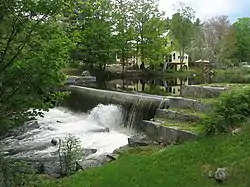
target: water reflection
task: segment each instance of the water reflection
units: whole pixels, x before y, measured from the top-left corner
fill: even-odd
[[[100,89],[116,90],[121,91],[138,92],[154,94],[165,95],[173,95],[177,96],[180,95],[182,85],[191,85],[204,83],[205,82],[196,78],[173,78],[169,79],[149,78],[135,78],[131,79],[127,78],[125,79],[117,79],[109,81],[99,81],[97,87]]]

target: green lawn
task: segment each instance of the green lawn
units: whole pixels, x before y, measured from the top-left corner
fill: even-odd
[[[166,119],[162,119],[160,120],[165,122],[161,125],[168,127],[175,127],[179,129],[188,131],[199,134],[201,133],[203,129],[202,126],[198,123],[200,122],[189,122],[181,121]]]
[[[219,186],[234,187],[250,187],[250,135],[250,123],[248,127],[244,127],[241,134],[235,136],[231,135],[225,135],[209,137],[203,137],[195,141],[186,143],[181,145],[174,145],[160,151],[157,149],[150,148],[148,152],[144,149],[137,149],[133,151],[129,151],[129,154],[125,154],[117,161],[111,163],[103,167],[91,169],[87,171],[77,173],[73,176],[55,182],[45,181],[40,187],[126,187],[215,187]],[[224,184],[219,184],[212,179],[209,179],[207,175],[208,171],[218,167],[227,167],[230,175],[228,181]]]

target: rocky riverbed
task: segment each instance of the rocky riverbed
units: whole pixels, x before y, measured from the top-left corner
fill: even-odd
[[[28,122],[22,127],[11,132],[1,141],[3,153],[12,160],[24,161],[32,166],[36,172],[50,175],[53,177],[60,177],[60,168],[58,152],[58,140],[66,137],[70,134],[79,139],[83,149],[82,160],[77,163],[77,169],[81,169],[84,170],[91,167],[100,166],[107,162],[116,159],[115,155],[112,156],[113,151],[118,148],[128,144],[128,139],[133,133],[131,129],[127,129],[122,125],[123,117],[121,108],[115,105],[99,105],[87,113],[75,113],[63,108],[58,108],[52,109],[44,115],[44,118],[38,118],[37,120]]]

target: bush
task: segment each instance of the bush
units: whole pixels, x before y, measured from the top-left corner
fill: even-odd
[[[203,121],[203,123],[205,127],[205,131],[207,134],[216,133],[224,133],[229,131],[237,127],[238,127],[250,117],[250,88],[243,88],[239,89],[236,88],[222,94],[214,105],[214,108],[211,115],[207,116]]]
[[[82,160],[80,159],[84,156],[83,153],[83,149],[81,148],[80,141],[79,139],[69,134],[69,136],[62,140],[59,140],[59,156],[60,162],[61,176],[68,176],[74,174],[76,171],[76,165],[77,161]]]
[[[36,174],[34,168],[26,163],[22,162],[12,162],[7,158],[5,158],[0,152],[0,186],[3,187],[23,186],[30,186],[28,187],[34,186],[35,182],[37,182],[38,179]]]
[[[250,83],[250,68],[233,68],[225,70],[220,70],[216,71],[215,77],[214,78],[214,82],[223,83],[221,82],[232,83]]]

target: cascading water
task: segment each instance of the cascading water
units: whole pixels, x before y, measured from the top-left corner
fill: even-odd
[[[14,154],[14,157],[21,158],[38,158],[40,159],[49,157],[52,153],[56,151],[57,147],[53,147],[50,141],[53,139],[58,139],[66,137],[70,134],[80,139],[81,141],[82,147],[86,148],[97,149],[96,155],[107,153],[110,153],[117,148],[127,144],[129,135],[131,135],[131,129],[124,128],[123,123],[123,117],[122,110],[119,106],[113,105],[104,105],[100,104],[92,109],[88,114],[74,113],[64,108],[55,108],[45,113],[44,118],[38,118],[37,120],[39,127],[35,128],[17,136],[7,137],[3,142],[5,151]]]

